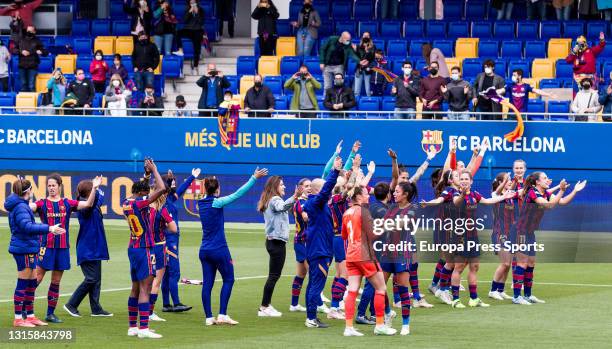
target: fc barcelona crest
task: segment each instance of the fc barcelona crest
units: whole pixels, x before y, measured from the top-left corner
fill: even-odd
[[[443,131],[433,130],[422,130],[422,134],[423,134],[421,142],[422,146],[422,150],[426,153],[430,150],[432,145],[436,151],[436,154],[441,152],[443,148],[443,140],[442,135]]]
[[[185,193],[183,197],[184,206],[187,212],[191,215],[196,217],[199,215],[198,212],[197,201],[201,199],[205,196],[204,179],[198,180],[197,179],[192,182],[190,186]]]

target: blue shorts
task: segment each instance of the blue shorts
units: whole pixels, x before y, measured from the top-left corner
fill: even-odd
[[[514,225],[513,225],[510,232],[509,239],[508,239],[511,243],[515,253],[520,253],[529,256],[536,256],[536,250],[535,246],[536,242],[535,232],[527,233],[518,233]]]
[[[480,256],[480,247],[479,240],[477,236],[467,236],[467,233],[460,235],[455,235],[453,243],[459,248],[462,246],[462,249],[458,249],[453,255],[466,258],[476,258]],[[473,243],[471,245],[467,244],[471,242]]]
[[[296,262],[301,263],[303,263],[307,258],[307,253],[306,244],[303,242],[299,243],[294,243],[294,250],[295,254]]]
[[[410,270],[410,264],[406,262],[407,263],[380,263],[381,268],[384,272],[391,273],[395,274],[403,272],[409,272]]]
[[[26,268],[36,269],[37,265],[37,260],[38,260],[36,252],[31,254],[12,254],[16,262],[17,266],[17,270],[20,271],[24,270]]]
[[[154,246],[155,262],[155,266],[156,270],[160,270],[165,268],[167,264],[167,263],[166,243],[157,245]]]
[[[38,257],[38,261],[37,265],[46,270],[53,270],[64,271],[70,269],[70,254],[68,248],[51,248],[41,247],[39,251]]]
[[[493,231],[491,235],[491,243],[497,246],[498,244],[501,249],[505,248],[504,247],[504,243],[509,239],[505,235],[499,232]],[[494,251],[495,255],[498,255],[498,251]]]
[[[156,259],[155,254],[152,248],[139,248],[130,247],[128,250],[128,256],[130,264],[130,273],[132,281],[134,282],[143,280],[150,276],[155,276],[156,270]]]
[[[346,258],[346,253],[345,248],[344,241],[341,236],[334,236],[333,245],[333,257],[336,263],[340,263],[344,261]]]

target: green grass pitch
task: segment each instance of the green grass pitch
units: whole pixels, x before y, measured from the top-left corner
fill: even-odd
[[[425,290],[433,270],[433,263],[422,263],[419,272],[421,290],[435,307],[431,309],[411,309],[411,336],[375,337],[370,327],[357,325],[367,336],[359,338],[346,338],[342,336],[344,321],[328,320],[331,325],[329,329],[307,329],[304,325],[305,313],[288,313],[291,283],[295,267],[292,244],[288,244],[288,255],[282,278],[278,282],[272,304],[283,313],[283,318],[257,318],[257,312],[267,271],[268,260],[261,227],[256,225],[228,225],[228,241],[235,265],[236,281],[229,307],[229,314],[241,323],[237,326],[205,326],[200,297],[201,286],[179,285],[182,302],[195,307],[192,311],[178,314],[159,313],[168,322],[152,322],[150,326],[165,337],[158,340],[145,340],[127,337],[127,300],[130,284],[126,249],[128,240],[127,228],[123,221],[106,222],[111,260],[103,263],[102,305],[115,316],[111,318],[91,318],[87,298],[79,308],[83,318],[72,318],[61,308],[83,277],[77,265],[74,250],[78,224],[75,220],[72,229],[72,270],[65,273],[61,286],[61,296],[56,313],[65,323],[50,328],[71,328],[76,330],[76,342],[47,344],[31,343],[26,347],[133,348],[342,348],[380,347],[449,348],[562,347],[598,348],[609,347],[612,330],[610,322],[612,291],[612,275],[609,264],[579,263],[540,263],[535,272],[534,294],[546,300],[547,304],[520,306],[488,299],[487,294],[495,264],[488,257],[479,272],[479,296],[491,304],[490,308],[454,309],[442,304]],[[16,276],[14,261],[7,251],[9,234],[5,219],[0,226],[0,266],[0,328],[4,331],[12,326],[13,312],[12,298]],[[180,248],[182,277],[202,279],[198,253],[201,235],[200,229],[194,223],[183,223]],[[46,308],[47,277],[37,291],[36,313],[42,319]],[[213,291],[213,312],[218,312],[218,296],[221,283],[217,282]],[[1,348],[25,347],[21,344],[0,343]],[[304,304],[306,280],[299,303]],[[331,277],[326,286],[326,293],[329,297]],[[399,317],[394,323],[395,328],[402,326]],[[461,297],[466,302],[468,295],[462,291]],[[160,296],[157,305],[160,311],[162,301]],[[505,287],[511,291],[509,282]]]

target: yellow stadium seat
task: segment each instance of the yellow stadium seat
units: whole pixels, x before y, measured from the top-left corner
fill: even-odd
[[[240,82],[239,89],[240,95],[246,95],[247,90],[254,86],[254,76],[250,75],[244,75],[240,78]]]
[[[131,55],[133,50],[133,41],[132,37],[128,36],[121,36],[116,38],[115,43],[115,52],[116,54],[125,55]]]
[[[524,78],[523,81],[524,83],[528,84],[534,89],[539,88],[540,78]],[[534,99],[538,98],[538,95],[532,92],[528,95],[530,99]]]
[[[548,45],[548,58],[553,59],[563,59],[567,57],[570,52],[572,39],[568,38],[550,38]]]
[[[460,58],[456,57],[454,58],[445,58],[445,61],[449,71],[449,73],[452,68],[452,67],[456,66],[460,68],[461,68],[462,64],[463,58]]]
[[[16,97],[16,111],[22,113],[29,113],[36,112],[37,105],[38,99],[38,92],[20,92]]]
[[[55,61],[55,69],[60,68],[63,74],[74,74],[76,67],[76,55],[67,55],[61,54],[56,56]]]
[[[115,53],[115,38],[117,37],[111,36],[97,36],[94,42],[94,52],[98,50],[102,51],[104,55],[111,55]]]
[[[47,83],[52,76],[52,74],[43,74],[39,73],[36,78],[35,87],[36,92],[46,92],[48,91],[47,87]]]
[[[541,79],[546,78],[555,78],[555,61],[551,59],[534,59],[532,66],[532,77]]]
[[[268,76],[272,75],[273,76],[280,75],[280,58],[275,56],[261,56],[258,63],[258,73],[263,76]]]
[[[278,57],[289,56],[296,56],[296,37],[280,37],[277,39],[276,50],[276,54]]]
[[[455,56],[459,58],[478,58],[478,48],[479,38],[458,38],[456,42],[455,52]]]
[[[162,67],[163,55],[160,55],[159,63],[156,69],[154,70],[154,74],[157,75],[161,75],[162,71]]]

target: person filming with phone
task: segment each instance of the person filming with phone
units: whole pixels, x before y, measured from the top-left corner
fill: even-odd
[[[198,104],[199,116],[212,117],[217,116],[217,109],[219,105],[223,100],[224,90],[230,88],[230,83],[222,72],[218,71],[215,64],[208,64],[206,72],[196,83],[202,90]],[[203,109],[212,109],[213,111],[204,112]]]
[[[145,95],[140,103],[139,108],[144,109],[140,112],[142,116],[162,116],[164,105],[161,97],[156,97],[154,94],[154,85],[147,85],[145,88]],[[152,109],[150,110],[143,110],[145,109]]]

